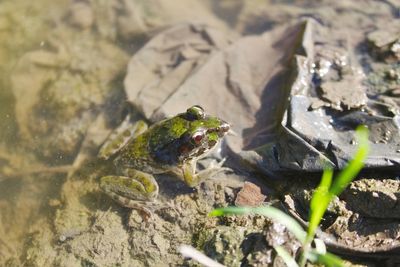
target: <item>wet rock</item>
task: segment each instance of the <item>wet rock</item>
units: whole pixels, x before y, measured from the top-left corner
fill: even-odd
[[[399,64],[388,64],[388,65],[377,67],[367,76],[366,84],[369,92],[373,91],[378,93],[375,104],[374,112],[386,116],[397,116],[400,112],[400,101],[398,97],[398,93],[400,86],[400,79],[397,77],[400,70]]]
[[[321,86],[321,98],[322,98],[329,102],[334,109],[343,110],[341,109],[348,110],[356,108],[360,108],[366,105],[367,101],[366,91],[364,87],[360,83],[360,82],[354,79],[349,78],[347,79],[343,79],[337,82],[332,82],[334,81],[323,83]]]
[[[400,136],[398,132],[398,129],[394,125],[387,121],[383,121],[385,122],[374,123],[376,124],[370,126],[370,132],[371,136],[370,140],[375,143],[385,144],[396,143],[398,139]]]
[[[397,137],[399,133],[398,121],[399,109],[398,98],[389,96],[392,88],[397,88],[398,80],[387,76],[388,70],[392,77],[396,77],[396,64],[385,66],[384,70],[379,70],[372,58],[368,59],[374,69],[369,73],[359,65],[363,63],[354,61],[351,53],[359,53],[355,42],[350,51],[340,42],[340,38],[335,29],[322,27],[314,21],[308,20],[304,25],[304,30],[301,37],[302,41],[297,48],[299,52],[292,59],[290,88],[282,87],[291,91],[287,109],[282,118],[281,124],[253,138],[253,143],[260,145],[254,149],[254,153],[245,151],[240,153],[244,161],[269,176],[275,171],[300,170],[317,171],[328,165],[342,168],[351,157],[355,150],[354,131],[357,125],[363,124],[368,126],[371,130],[370,135],[371,153],[365,162],[368,168],[378,167],[385,167],[390,168],[400,160],[397,150],[400,144]],[[377,130],[383,127],[381,131]]]
[[[396,64],[388,64],[388,65],[377,67],[370,73],[368,74],[366,84],[369,88],[369,92],[370,91],[374,90],[382,94],[388,94],[390,95],[389,91],[396,90],[400,85],[400,79],[399,75],[400,71],[400,67]]]
[[[368,99],[366,93],[366,89],[362,83],[363,77],[361,69],[356,66],[352,66],[351,63],[348,52],[344,48],[327,44],[323,45],[319,44],[313,44],[316,46],[314,55],[308,55],[315,58],[310,71],[314,74],[312,80],[317,89],[317,93],[322,100],[326,102],[324,106],[339,110],[359,109],[367,104]]]

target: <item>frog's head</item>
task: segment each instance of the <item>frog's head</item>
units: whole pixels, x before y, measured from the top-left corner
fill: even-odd
[[[202,107],[196,105],[187,109],[185,113],[180,114],[181,118],[185,119],[188,123],[188,127],[186,132],[180,139],[178,151],[179,157],[181,161],[189,160],[191,159],[200,157],[216,146],[217,143],[227,134],[230,129],[230,125],[221,119],[213,116],[207,115]]]

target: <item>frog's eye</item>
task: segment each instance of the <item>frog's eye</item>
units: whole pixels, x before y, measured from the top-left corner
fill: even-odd
[[[196,145],[197,144],[198,144],[203,140],[204,136],[204,132],[197,132],[192,135],[192,139]]]
[[[187,109],[186,113],[188,117],[188,119],[194,120],[195,119],[201,119],[205,118],[205,113],[203,108],[197,105],[196,105]]]

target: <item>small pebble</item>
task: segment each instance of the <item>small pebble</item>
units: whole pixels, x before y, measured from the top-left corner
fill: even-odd
[[[237,206],[251,206],[253,207],[261,205],[265,200],[266,196],[261,193],[261,191],[260,187],[254,184],[249,182],[245,182],[242,188],[237,195],[235,202],[236,207]]]

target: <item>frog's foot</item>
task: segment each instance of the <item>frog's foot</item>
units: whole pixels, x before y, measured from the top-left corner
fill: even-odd
[[[123,206],[143,211],[146,215],[151,215],[152,211],[156,205],[155,200],[158,194],[158,185],[153,176],[136,170],[131,170],[129,173],[129,177],[125,176],[105,176],[101,178],[100,186],[105,193],[117,202]]]
[[[213,176],[221,172],[227,171],[231,171],[231,169],[227,167],[223,167],[224,162],[225,164],[226,158],[223,158],[222,160],[218,162],[216,161],[212,161],[207,167],[207,168],[198,172],[197,175],[199,177],[200,181]]]
[[[121,196],[113,192],[104,190],[105,193],[115,201],[121,205],[128,208],[137,210],[143,212],[146,218],[148,218],[152,216],[154,209],[147,204],[151,203],[152,202],[137,201],[124,197]]]
[[[174,202],[174,200],[169,200],[171,201],[164,201],[163,203],[159,203],[159,204],[153,211],[157,212],[158,211],[167,209],[169,210],[173,210],[176,214],[180,214],[180,210]]]
[[[207,168],[196,173],[195,172],[196,163],[187,164],[183,165],[182,169],[185,182],[190,186],[193,187],[200,183],[201,181],[209,178],[216,175],[217,174],[224,171],[230,171],[231,169],[223,166],[226,160],[226,158],[217,163],[211,162]]]

